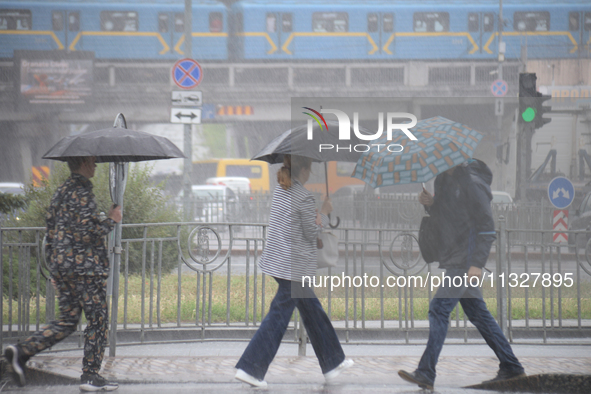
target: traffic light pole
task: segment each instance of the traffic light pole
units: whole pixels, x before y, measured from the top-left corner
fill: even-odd
[[[518,144],[517,150],[518,154],[517,161],[517,193],[518,191],[517,199],[521,201],[526,201],[526,194],[529,175],[531,164],[531,142],[534,129],[532,124],[524,123],[520,123],[519,129]]]

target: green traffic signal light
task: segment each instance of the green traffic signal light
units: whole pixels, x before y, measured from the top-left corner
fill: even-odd
[[[535,109],[531,107],[527,107],[522,113],[522,119],[526,122],[532,122],[535,118],[536,114],[536,110]]]

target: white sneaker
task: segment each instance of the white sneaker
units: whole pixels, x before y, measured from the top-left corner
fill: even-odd
[[[260,380],[247,373],[243,370],[239,368],[234,378],[250,385],[254,387],[264,388],[267,387],[267,382],[263,380]]]
[[[340,373],[354,365],[354,361],[351,359],[345,359],[342,363],[332,370],[324,374],[325,379],[327,384],[328,383],[333,383],[336,378],[340,375]]]

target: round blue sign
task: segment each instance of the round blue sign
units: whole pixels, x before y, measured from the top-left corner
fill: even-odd
[[[572,183],[568,178],[562,177],[556,177],[549,183],[548,190],[548,196],[552,205],[558,209],[564,209],[571,205],[574,199],[575,193],[574,187]]]
[[[196,87],[201,81],[203,77],[203,72],[200,66],[196,61],[192,59],[187,58],[177,61],[173,67],[172,72],[172,76],[175,83],[178,87],[185,89],[191,89]]]
[[[503,80],[499,79],[494,81],[491,85],[491,91],[494,96],[498,97],[502,97],[506,95],[508,91],[508,86],[506,82]]]

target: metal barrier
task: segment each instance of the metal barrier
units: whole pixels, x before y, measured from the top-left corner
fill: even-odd
[[[418,202],[416,193],[394,193],[388,194],[356,193],[348,195],[336,195],[332,197],[333,205],[333,216],[339,216],[343,226],[354,228],[385,228],[412,229],[416,227],[424,213],[424,208]],[[272,193],[241,193],[232,198],[224,199],[218,196],[213,196],[207,199],[192,198],[192,209],[195,221],[202,222],[267,223]],[[542,201],[538,203],[528,202],[492,204],[493,217],[497,220],[501,215],[505,217],[508,228],[528,230],[551,230],[553,206],[547,202]],[[519,235],[523,242],[535,242],[524,233]],[[177,199],[170,201],[181,210],[183,202]],[[316,194],[316,200],[321,201],[320,194]]]
[[[122,339],[112,342],[139,344],[154,341],[191,341],[220,340],[231,337],[247,340],[250,334],[244,332],[259,325],[274,294],[274,282],[259,271],[257,261],[265,244],[267,225],[252,223],[159,223],[123,225],[120,289],[109,288],[108,293],[119,300],[119,309],[109,314],[117,320],[115,335]],[[416,228],[343,227],[333,230],[339,237],[341,250],[339,266],[317,274],[313,285],[343,341],[370,342],[377,339],[407,343],[425,340],[428,328],[427,309],[435,290],[429,281],[443,272],[432,265],[425,264],[418,250]],[[552,230],[512,230],[503,216],[498,219],[498,235],[488,265],[493,271],[484,275],[483,284],[484,297],[509,339],[545,343],[562,337],[591,338],[591,282],[590,247],[567,254],[568,246],[552,243]],[[4,298],[0,307],[1,347],[6,342],[21,340],[55,317],[55,295],[41,255],[44,228],[18,228],[0,228],[0,289]],[[466,341],[478,334],[457,307],[450,321],[450,336]],[[289,328],[295,342],[306,343],[296,312]],[[354,277],[352,286],[333,289],[328,286],[334,278]],[[75,335],[75,348],[83,345],[82,323]],[[408,223],[414,220],[414,212],[400,210],[399,215],[408,215]],[[355,280],[365,276],[370,280],[357,287]],[[571,232],[571,236],[588,237],[585,232]],[[537,286],[531,286],[536,273],[540,277]],[[500,286],[500,278],[504,278],[505,286]],[[324,280],[325,286],[316,286]]]

